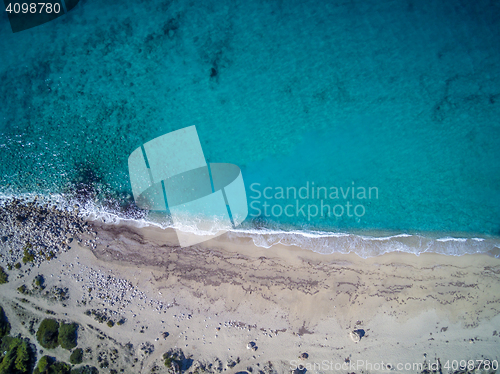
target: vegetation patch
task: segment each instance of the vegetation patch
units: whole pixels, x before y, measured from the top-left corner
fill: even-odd
[[[70,359],[70,363],[76,365],[76,364],[80,364],[83,360],[83,349],[81,348],[76,348],[71,354]]]
[[[44,282],[45,284],[45,281],[43,275],[39,274],[34,278],[33,283],[34,287],[40,290],[43,290],[45,287]]]
[[[27,287],[24,284],[22,285],[21,286],[17,288],[17,291],[22,294],[26,294],[25,295],[29,294],[29,291]]]
[[[31,251],[32,247],[31,244],[28,243],[24,248],[23,252],[23,256],[22,260],[24,264],[28,263],[29,262],[33,262],[35,259],[35,254]]]
[[[3,336],[0,348],[0,374],[20,374],[29,373],[34,355],[31,351],[27,340],[16,338],[9,336]]]
[[[50,366],[55,360],[55,359],[46,355],[42,357],[41,357],[36,368],[35,369],[34,373],[43,373],[47,372]]]
[[[49,291],[45,291],[45,295],[42,295],[46,297],[51,301],[56,302],[62,302],[68,300],[70,296],[69,293],[69,289],[66,287],[62,287],[52,286]]]
[[[112,317],[108,316],[106,312],[98,310],[93,309],[91,310],[87,310],[83,313],[88,316],[92,316],[97,322],[102,323],[106,323],[109,327],[113,327],[115,324],[115,322],[112,318]],[[126,321],[122,317],[116,324],[121,325]]]
[[[4,311],[2,307],[0,305],[0,339],[9,334],[11,326],[10,325]]]
[[[36,334],[37,340],[43,347],[47,349],[51,349],[56,348],[59,344],[58,338],[59,328],[59,324],[56,320],[52,319],[44,319],[41,324]]]
[[[58,341],[62,348],[69,350],[74,349],[77,345],[77,334],[78,324],[74,323],[68,323],[61,322],[59,328],[59,332]]]
[[[71,374],[99,374],[99,373],[98,369],[92,366],[86,365],[78,368],[73,368],[70,373]]]
[[[3,284],[8,282],[8,276],[3,267],[0,266],[0,284]]]
[[[179,349],[171,349],[163,355],[163,358],[165,366],[169,369],[174,371],[175,372],[180,372],[180,371],[183,367],[183,362],[185,361],[185,357],[183,352]]]
[[[60,362],[51,357],[47,356],[43,356],[40,360],[37,366],[33,372],[33,374],[70,374],[71,369],[71,365],[64,362]]]

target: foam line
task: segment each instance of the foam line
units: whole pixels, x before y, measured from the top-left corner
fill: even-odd
[[[363,235],[356,233],[317,231],[317,230],[259,228],[247,227],[232,229],[224,228],[228,239],[237,242],[250,238],[257,247],[270,248],[275,245],[296,246],[322,254],[341,253],[355,253],[361,257],[365,258],[377,256],[392,252],[403,252],[418,255],[425,253],[436,253],[456,256],[481,253],[492,253],[496,257],[500,257],[500,237],[452,237],[448,234],[428,236],[421,234],[400,233],[375,236]],[[80,204],[79,212],[81,216],[87,219],[113,224],[126,223],[139,227],[155,226],[161,228],[173,228],[194,234],[203,235],[214,233],[222,228],[222,222],[211,222],[209,230],[201,232],[193,225],[186,221],[175,225],[167,218],[161,221],[151,219],[143,212],[139,211],[134,217],[126,216],[123,212],[115,211],[90,201],[84,202],[83,207],[81,202],[60,194],[53,194],[42,197],[36,194],[7,195],[0,193],[0,206],[12,198],[22,198],[28,202],[49,203],[55,205],[60,209],[72,210],[75,203]],[[191,219],[201,219],[198,217],[192,217]]]

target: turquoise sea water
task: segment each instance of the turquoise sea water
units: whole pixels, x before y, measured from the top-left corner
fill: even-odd
[[[276,242],[306,245],[319,252],[352,251],[365,255],[401,250],[417,253],[431,251],[453,254],[485,252],[500,248],[500,18],[499,1],[286,1],[127,1],[108,3],[86,0],[61,19],[18,33],[12,33],[5,12],[0,15],[0,192],[6,196],[30,193],[54,193],[87,201],[89,209],[112,217],[148,218],[134,208],[127,166],[128,155],[147,140],[195,124],[208,162],[231,162],[241,167],[249,202],[249,218],[235,235],[252,235],[255,242],[266,247]],[[280,199],[280,187],[290,195]]]

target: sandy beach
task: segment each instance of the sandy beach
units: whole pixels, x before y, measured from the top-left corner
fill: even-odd
[[[9,271],[9,283],[2,285],[1,302],[12,325],[11,335],[33,336],[33,329],[48,309],[57,318],[80,323],[79,345],[85,349],[84,363],[101,365],[102,372],[146,373],[168,372],[162,355],[171,349],[181,349],[187,363],[184,372],[217,372],[288,373],[296,369],[313,373],[440,372],[458,372],[451,366],[463,360],[499,360],[500,304],[500,260],[486,255],[447,256],[434,254],[415,255],[396,252],[364,260],[355,254],[322,255],[296,247],[276,245],[268,249],[256,247],[250,240],[237,243],[223,236],[193,247],[179,248],[174,231],[151,227],[139,228],[124,223],[117,225],[89,222],[89,233],[82,234],[52,260],[33,267]],[[60,301],[33,292],[23,296],[17,290],[22,284],[30,285],[37,274],[44,274],[47,290],[54,286],[66,288],[70,298]],[[65,359],[69,352],[57,347],[60,359]],[[479,372],[494,372],[483,367]]]

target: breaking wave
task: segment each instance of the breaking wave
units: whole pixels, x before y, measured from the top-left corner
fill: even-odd
[[[459,256],[469,254],[486,254],[500,258],[500,237],[467,236],[466,234],[434,233],[400,233],[379,231],[349,232],[334,232],[288,227],[267,227],[260,221],[257,228],[255,222],[246,222],[240,227],[229,230],[213,221],[208,231],[201,231],[187,222],[174,225],[171,219],[163,214],[156,214],[136,209],[127,211],[115,206],[97,204],[90,200],[84,202],[59,194],[52,194],[48,196],[41,196],[37,194],[8,195],[0,194],[0,206],[13,198],[21,198],[25,204],[31,202],[55,205],[58,209],[71,211],[77,209],[80,216],[89,220],[112,224],[126,223],[138,227],[154,226],[165,229],[170,228],[197,235],[210,235],[222,230],[226,231],[227,240],[237,242],[252,240],[257,247],[270,248],[276,245],[295,246],[322,254],[343,253],[354,253],[363,258],[378,256],[392,252],[401,252],[419,255],[423,253],[434,253],[446,255]]]

